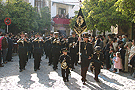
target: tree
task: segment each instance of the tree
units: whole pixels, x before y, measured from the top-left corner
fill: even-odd
[[[41,15],[39,19],[39,28],[43,30],[44,29],[50,30],[48,29],[50,29],[51,21],[51,17],[50,12],[48,7],[43,7],[41,10]]]
[[[45,28],[47,27],[45,26],[49,27],[50,23],[49,24],[50,16],[50,12],[49,14],[47,9],[46,9],[47,7],[41,10],[42,18],[40,15],[36,10],[36,7],[33,7],[28,3],[21,0],[12,0],[11,2],[7,3],[4,5],[2,5],[4,13],[3,12],[3,16],[4,17],[0,18],[1,21],[4,21],[4,20],[6,17],[10,17],[12,22],[10,26],[9,24],[9,31],[16,34],[21,31],[25,31],[27,32],[32,30],[37,31],[39,31]],[[0,27],[4,29],[6,28],[6,24],[5,26],[4,22],[1,25]]]
[[[117,0],[91,0],[87,1],[89,0],[84,0],[82,10],[85,17],[86,22],[87,26],[87,29],[92,30],[98,29],[98,30],[102,32],[105,31],[110,31],[110,27],[112,26],[116,26],[117,23],[120,26],[128,26],[129,24],[129,18],[125,15],[124,15],[120,12],[117,10],[117,6],[115,5],[116,1]]]
[[[117,7],[117,11],[118,9],[121,13],[122,11],[122,14],[126,15],[130,20],[130,21],[135,23],[135,1],[133,0],[118,0],[115,4]]]

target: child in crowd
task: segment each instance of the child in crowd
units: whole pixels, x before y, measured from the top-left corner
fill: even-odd
[[[112,67],[113,72],[115,72],[114,69],[114,65],[115,61],[113,60],[116,60],[116,53],[113,54],[112,64],[111,69]]]
[[[119,69],[122,69],[122,62],[120,54],[120,52],[117,52],[116,55],[116,60],[113,61],[115,61],[114,66],[115,69],[117,69],[117,72],[115,73],[119,73]]]

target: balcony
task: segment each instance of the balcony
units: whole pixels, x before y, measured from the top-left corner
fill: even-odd
[[[70,20],[72,19],[62,18],[55,18],[57,17],[53,18],[53,20],[55,23],[56,24],[62,24],[66,25],[70,24]]]

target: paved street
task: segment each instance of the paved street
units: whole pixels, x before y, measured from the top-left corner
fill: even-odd
[[[64,83],[61,76],[60,65],[60,63],[58,69],[59,70],[53,71],[53,70],[52,66],[48,66],[48,60],[47,58],[46,60],[44,55],[42,58],[41,66],[39,71],[35,72],[33,68],[34,66],[34,59],[29,59],[28,64],[27,62],[26,70],[22,72],[19,72],[19,62],[18,64],[19,59],[18,56],[14,56],[13,58],[13,62],[8,62],[4,67],[0,67],[0,90],[118,90],[135,90],[135,78],[132,78],[129,73],[124,73],[116,74],[109,71],[105,69],[102,69],[100,75],[99,74],[100,83],[95,82],[93,78],[94,76],[89,70],[87,73],[87,85],[83,85],[81,81],[80,68],[80,66],[76,66],[74,71],[71,71],[71,75],[69,79],[69,82],[66,82]]]

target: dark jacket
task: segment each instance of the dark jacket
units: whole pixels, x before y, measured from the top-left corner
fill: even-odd
[[[90,63],[90,59],[88,59],[90,55],[90,57],[91,57],[93,53],[93,49],[92,44],[88,42],[89,43],[82,42],[81,45],[81,54],[82,52],[81,59],[82,57],[81,62],[81,67],[88,67]]]
[[[7,49],[8,47],[8,42],[7,38],[4,37],[2,40],[2,49]]]
[[[8,50],[12,50],[13,48],[13,40],[9,38],[8,41]]]
[[[71,57],[68,55],[66,55],[62,54],[59,59],[61,64],[65,59],[67,61],[65,61],[67,64],[68,68],[71,68]]]

